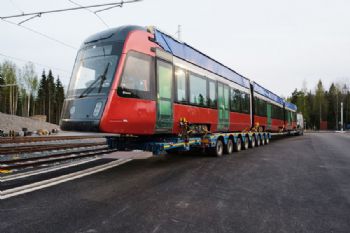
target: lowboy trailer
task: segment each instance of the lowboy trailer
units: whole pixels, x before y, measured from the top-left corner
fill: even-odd
[[[114,137],[110,136],[106,137],[108,146],[111,148],[116,148],[122,151],[129,150],[137,150],[150,151],[155,155],[176,153],[180,151],[188,151],[196,149],[199,149],[219,157],[225,154],[230,154],[251,148],[257,147],[262,145],[269,144],[272,135],[283,135],[287,133],[277,133],[273,134],[269,132],[228,132],[226,133],[211,133],[201,136],[194,136],[185,138],[181,137]]]

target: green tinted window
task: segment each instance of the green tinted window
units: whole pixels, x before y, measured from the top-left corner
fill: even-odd
[[[241,101],[242,105],[242,112],[245,113],[249,113],[250,111],[250,98],[249,94],[245,93],[242,93],[241,95],[242,103]]]
[[[186,82],[186,74],[184,70],[180,68],[176,68],[175,72],[176,86],[177,101],[180,102],[185,102],[187,101],[186,88],[187,87]]]
[[[201,106],[207,106],[207,100],[206,102],[207,94],[207,80],[195,74],[191,74],[189,75],[190,91],[190,103],[193,104]]]
[[[171,98],[172,84],[172,68],[170,64],[160,61],[158,61],[158,76],[161,77],[158,81],[159,82],[158,85],[162,88],[159,88],[159,93],[158,93],[160,98]]]
[[[208,105],[211,107],[216,108],[217,103],[216,94],[216,85],[215,81],[208,80],[210,81],[208,81],[209,85],[209,92]]]
[[[242,98],[240,91],[235,89],[231,89],[231,98],[230,103],[231,111],[237,112],[241,112],[241,96]]]

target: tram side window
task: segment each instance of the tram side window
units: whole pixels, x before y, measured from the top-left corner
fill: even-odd
[[[256,98],[255,101],[255,114],[259,116],[266,116],[267,114],[267,102],[258,98]]]
[[[236,89],[232,89],[231,87],[231,99],[230,103],[231,111],[235,112],[239,112],[243,111],[241,109],[241,99],[242,97],[240,91]]]
[[[255,115],[259,115],[258,109],[259,109],[258,105],[259,107],[259,99],[256,97],[254,97],[254,113]]]
[[[206,102],[207,92],[207,80],[195,74],[190,73],[189,77],[190,93],[190,103],[196,105],[203,106],[207,106],[207,100]]]
[[[208,80],[209,94],[207,104],[208,102],[209,107],[214,108],[218,107],[217,106],[216,88],[216,82],[211,80]]]
[[[125,65],[120,84],[117,91],[119,96],[133,98],[150,99],[154,99],[154,83],[152,77],[154,77],[154,60],[149,56],[136,52],[132,51],[128,53]]]
[[[183,103],[187,102],[186,87],[187,89],[186,80],[186,74],[185,70],[184,70],[180,68],[176,68],[175,72],[176,86],[176,98],[178,102],[183,102]]]
[[[249,94],[245,93],[243,93],[241,94],[242,98],[242,112],[245,113],[249,113],[250,111],[250,98]]]

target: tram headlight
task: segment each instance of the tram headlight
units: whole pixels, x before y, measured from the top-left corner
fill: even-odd
[[[75,112],[75,106],[72,106],[69,111],[70,115],[73,115]]]
[[[99,114],[102,107],[102,102],[97,102],[94,109],[93,114],[94,117],[97,117]]]

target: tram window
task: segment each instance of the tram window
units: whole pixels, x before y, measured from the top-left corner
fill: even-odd
[[[187,87],[186,82],[186,75],[185,70],[184,70],[180,68],[176,68],[175,72],[176,86],[176,97],[178,102],[187,102],[186,87]]]
[[[254,113],[255,115],[259,115],[258,109],[260,109],[258,107],[259,103],[259,99],[256,97],[254,97]]]
[[[241,94],[242,102],[242,112],[245,113],[249,113],[250,101],[250,97],[247,93],[243,93]]]
[[[242,98],[240,91],[236,89],[231,89],[231,99],[230,103],[231,111],[237,112],[241,112],[241,96]]]
[[[207,97],[207,83],[206,79],[196,75],[197,74],[190,73],[189,77],[190,91],[190,103],[196,105],[203,106],[207,106],[206,95]]]
[[[154,83],[152,77],[154,77],[154,62],[151,57],[137,52],[133,51],[129,52],[127,57],[126,62],[120,84],[118,88],[118,95],[125,97],[137,98],[146,99],[154,99]]]
[[[259,116],[266,116],[267,114],[267,102],[263,100],[256,97],[255,98],[255,114]]]
[[[217,106],[216,89],[216,85],[215,81],[208,80],[209,86],[209,92],[208,103],[209,107],[214,108],[218,107]]]

